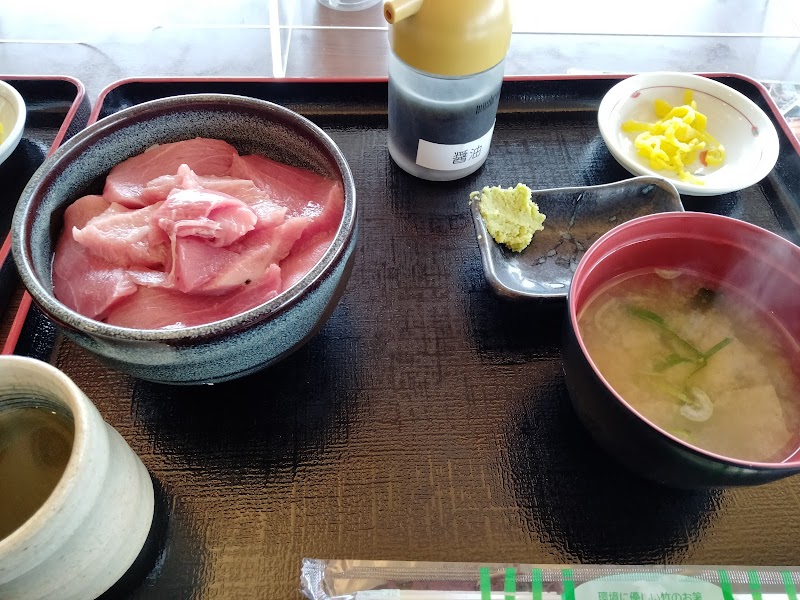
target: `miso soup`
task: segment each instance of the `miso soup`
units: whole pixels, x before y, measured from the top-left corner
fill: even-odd
[[[35,513],[51,494],[63,474],[71,454],[74,436],[74,424],[70,415],[59,406],[44,400],[25,398],[11,398],[0,396],[0,540],[12,533]]]
[[[614,280],[589,299],[578,318],[579,329],[589,355],[614,390],[648,420],[693,445],[729,457],[753,461],[781,462],[797,450],[798,410],[795,399],[800,388],[797,372],[799,346],[772,316],[754,306],[737,290],[686,271],[648,270]]]

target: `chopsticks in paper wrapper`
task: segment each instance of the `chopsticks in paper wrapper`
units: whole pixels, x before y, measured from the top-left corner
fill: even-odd
[[[456,563],[440,563],[400,561],[331,560],[303,559],[300,590],[311,600],[797,600],[797,589],[800,585],[800,567],[635,566],[592,566]]]

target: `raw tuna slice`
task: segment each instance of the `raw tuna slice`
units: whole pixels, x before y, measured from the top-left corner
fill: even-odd
[[[200,189],[175,189],[152,215],[152,221],[172,238],[193,236],[208,239],[211,244],[217,247],[226,247],[254,228],[258,217],[246,203],[226,194]]]
[[[342,187],[338,183],[331,190],[321,207],[321,212],[313,217],[310,224],[304,231],[293,248],[291,253],[281,264],[283,285],[282,290],[286,289],[301,279],[322,257],[332,242],[337,232],[343,216],[344,206],[344,196]]]
[[[72,235],[75,240],[90,251],[92,255],[105,260],[114,265],[122,267],[134,266],[153,267],[163,266],[169,249],[168,239],[162,232],[154,231],[150,224],[150,220],[154,211],[158,209],[159,204],[135,210],[113,203],[101,214],[88,221],[83,228],[73,228]]]
[[[149,203],[165,200],[168,195],[175,189],[209,189],[231,195],[249,204],[264,197],[264,193],[250,180],[239,179],[228,176],[203,176],[196,174],[187,164],[181,164],[175,174],[160,176],[148,182],[142,192],[142,198]]]
[[[249,155],[245,156],[235,156],[229,173],[232,177],[250,180],[280,204],[287,206],[290,215],[314,216],[328,197],[337,182],[307,170],[289,166],[258,155]]]
[[[334,229],[319,233],[312,238],[305,240],[303,248],[298,248],[299,242],[288,257],[281,263],[282,283],[281,291],[286,290],[305,276],[316,264],[322,257],[335,236],[336,230]]]
[[[104,198],[111,202],[116,202],[130,208],[141,207],[158,200],[149,201],[142,197],[143,191],[148,182],[165,175],[175,175],[182,164],[186,164],[195,174],[220,176],[228,174],[236,151],[231,145],[224,141],[204,138],[195,139],[154,146],[141,154],[130,158],[115,166],[108,174],[103,194]]]
[[[168,286],[167,277],[168,279],[168,273],[161,271],[145,269],[131,269],[128,271],[131,278],[137,285],[151,287],[163,287]]]
[[[200,183],[199,178],[186,164],[181,164],[178,168],[176,173],[160,176],[146,183],[142,191],[141,197],[143,202],[147,204],[166,200],[170,193],[176,189],[197,189],[203,187]]]
[[[173,286],[185,293],[194,292],[204,284],[221,272],[229,269],[231,264],[235,264],[240,259],[238,254],[224,248],[215,247],[205,240],[192,237],[179,237],[175,242],[173,281]],[[171,281],[168,277],[167,282]]]
[[[109,203],[100,196],[87,196],[78,200],[67,208],[64,215],[64,228],[57,244],[52,270],[54,294],[67,307],[90,318],[96,318],[102,315],[107,309],[126,296],[133,294],[138,289],[127,271],[93,255],[73,238],[73,228],[81,229],[93,218],[105,212],[109,207]]]
[[[87,195],[77,200],[65,209],[63,232],[71,232],[72,227],[83,228],[90,220],[108,210],[111,206],[109,202],[99,195]]]
[[[286,289],[303,277],[319,260],[332,242],[342,218],[344,209],[344,192],[340,183],[306,170],[288,166],[260,156],[235,157],[231,169],[231,176],[251,179],[261,188],[274,195],[277,201],[286,204],[289,214],[301,214],[309,218],[311,222],[293,248],[291,254],[281,263],[283,284],[282,289]]]
[[[320,234],[325,233],[324,238],[328,239],[328,245],[332,240],[343,218],[344,206],[344,194],[342,186],[337,183],[329,190],[328,195],[321,200],[319,212],[311,217],[312,223],[305,230],[295,249],[297,251],[303,251],[306,247],[319,243]]]
[[[250,283],[245,290],[235,293],[222,296],[210,296],[188,295],[174,290],[140,287],[137,293],[124,300],[109,311],[106,320],[109,324],[132,328],[155,329],[199,325],[230,317],[255,307],[276,296],[280,287],[280,268],[273,264],[261,278]]]
[[[166,175],[148,182],[142,193],[142,198],[146,204],[166,200],[170,193],[177,189],[204,189],[222,193],[236,198],[249,205],[258,218],[255,229],[259,229],[278,225],[283,222],[287,209],[273,201],[267,193],[255,185],[252,181],[230,177],[204,176],[197,175],[186,165],[181,165],[176,175]]]
[[[237,289],[242,289],[261,276],[271,265],[280,263],[288,254],[309,223],[308,219],[301,217],[295,217],[276,227],[252,232],[230,247],[237,259],[233,260],[211,280],[199,290],[204,293],[217,294],[224,293]]]
[[[270,199],[262,199],[257,202],[249,205],[257,217],[256,230],[278,226],[285,221],[288,208],[278,204]]]

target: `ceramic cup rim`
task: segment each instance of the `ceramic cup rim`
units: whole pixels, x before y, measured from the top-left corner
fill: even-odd
[[[0,376],[7,370],[27,371],[32,374],[54,381],[63,386],[66,393],[50,399],[68,409],[74,421],[74,437],[69,459],[60,479],[47,498],[31,516],[15,530],[0,540],[0,559],[16,551],[18,547],[47,526],[48,520],[46,516],[54,513],[74,491],[76,485],[78,472],[86,460],[88,450],[87,433],[91,426],[91,418],[89,401],[77,385],[65,374],[52,365],[32,358],[12,355],[0,355]]]

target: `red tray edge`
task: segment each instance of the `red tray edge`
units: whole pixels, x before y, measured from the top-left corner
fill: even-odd
[[[311,77],[289,78],[247,77],[204,77],[189,76],[185,77],[130,77],[115,81],[103,88],[92,108],[87,125],[91,125],[96,122],[108,94],[117,88],[132,83],[314,83],[380,83],[388,81],[386,77],[339,78],[333,77],[315,78]],[[781,128],[798,154],[800,154],[800,142],[792,131],[763,84],[749,76],[737,73],[702,72],[695,74],[707,77],[733,77],[753,85],[761,95],[778,121]],[[503,78],[509,81],[544,81],[624,79],[633,75],[629,73],[600,73],[590,74],[518,75]],[[11,354],[15,348],[31,303],[30,295],[25,292],[1,354]],[[52,153],[60,144],[68,126],[83,96],[83,84],[72,77],[54,78],[71,81],[80,86],[81,94],[74,104],[48,154]],[[4,261],[10,249],[10,233],[0,252],[0,261]],[[37,77],[14,77],[18,79],[37,79]]]
[[[324,77],[317,78],[311,77],[299,77],[295,78],[287,77],[281,78],[259,77],[209,77],[188,76],[184,77],[131,77],[118,80],[111,83],[101,90],[91,112],[88,123],[90,125],[96,122],[103,105],[108,94],[118,87],[133,83],[324,83],[379,83],[388,81],[386,77],[364,77],[346,78]]]
[[[85,86],[81,81],[73,77],[67,76],[6,75],[0,75],[0,79],[11,81],[65,81],[75,86],[76,92],[71,105],[60,126],[55,138],[48,151],[48,156],[54,152],[61,144],[81,105],[86,95]],[[11,327],[0,354],[11,354],[15,349],[31,304],[31,298],[26,290],[15,314]],[[11,232],[9,232],[0,250],[0,264],[4,264],[9,258],[11,247]]]
[[[387,77],[350,77],[346,78],[330,77],[312,78],[314,77],[282,78],[258,77],[206,77],[188,76],[186,77],[134,77],[124,78],[113,82],[102,89],[92,109],[88,123],[90,125],[97,121],[101,109],[108,94],[116,88],[132,83],[201,83],[205,82],[244,83],[379,83],[387,81]],[[697,72],[693,74],[708,77],[730,77],[739,79],[754,86],[761,95],[778,121],[783,132],[788,138],[797,153],[800,154],[800,141],[791,129],[764,85],[748,75],[734,72]],[[633,73],[598,73],[596,74],[554,74],[505,76],[506,81],[547,81],[624,79],[633,75]]]

